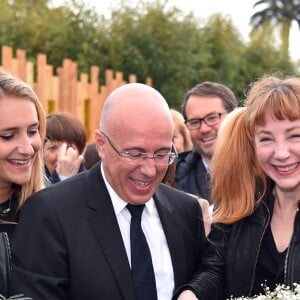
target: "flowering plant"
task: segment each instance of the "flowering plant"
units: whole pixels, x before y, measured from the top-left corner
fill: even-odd
[[[24,295],[22,294],[15,295],[8,298],[4,297],[1,293],[0,296],[0,300],[32,300],[32,298],[24,297]]]
[[[276,290],[271,291],[268,287],[264,286],[264,288],[265,294],[252,297],[242,297],[234,298],[232,297],[229,299],[234,300],[251,300],[249,299],[256,300],[300,300],[300,284],[294,284],[294,288],[292,290],[290,287],[282,285],[278,285],[275,289]]]

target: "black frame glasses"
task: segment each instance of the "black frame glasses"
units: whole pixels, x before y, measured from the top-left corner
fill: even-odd
[[[175,149],[175,147],[172,143],[172,150],[169,152],[154,153],[153,156],[148,156],[147,153],[142,152],[135,150],[127,150],[121,151],[117,149],[115,145],[111,142],[110,138],[103,132],[101,132],[104,137],[105,137],[112,148],[119,156],[126,159],[127,163],[132,164],[140,164],[146,160],[147,159],[153,159],[155,165],[171,165],[174,161],[178,155]]]
[[[217,113],[211,113],[206,116],[203,118],[194,118],[184,121],[189,130],[199,129],[204,121],[206,125],[211,126],[215,125],[219,123],[222,115],[227,113],[227,111],[223,111],[225,112]]]

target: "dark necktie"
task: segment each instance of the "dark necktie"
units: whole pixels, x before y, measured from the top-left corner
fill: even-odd
[[[157,295],[155,279],[151,256],[150,250],[148,245],[144,234],[141,227],[141,216],[145,205],[134,205],[128,204],[127,207],[131,214],[130,238],[131,246],[131,265],[133,280],[137,297],[136,300],[157,300]]]

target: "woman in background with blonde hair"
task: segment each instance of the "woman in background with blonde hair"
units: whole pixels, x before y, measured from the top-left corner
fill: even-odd
[[[178,153],[191,150],[192,148],[192,144],[189,132],[184,122],[184,119],[181,113],[174,109],[170,109],[173,121],[174,126],[173,137],[173,147],[175,147],[174,152]],[[163,183],[167,184],[171,186],[175,187],[174,182],[175,175],[176,171],[176,164],[174,161],[168,168],[165,178],[163,179]]]
[[[174,127],[173,142],[175,146],[178,153],[191,150],[192,148],[192,140],[191,142],[190,134],[184,122],[184,119],[181,113],[174,109],[169,109],[171,110],[172,118],[174,123]]]

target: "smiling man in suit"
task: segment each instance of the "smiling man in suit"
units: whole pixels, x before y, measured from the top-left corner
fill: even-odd
[[[206,240],[200,207],[195,198],[161,183],[169,165],[173,162],[176,156],[172,149],[173,125],[169,108],[166,101],[158,91],[144,84],[132,83],[118,88],[110,94],[104,104],[99,128],[95,134],[95,140],[101,161],[90,170],[47,188],[29,198],[24,205],[12,244],[13,266],[12,279],[13,293],[22,293],[36,300],[56,300],[60,299],[79,300],[85,299],[96,300],[170,300],[176,288],[188,281],[199,264],[203,263],[203,269],[209,268],[209,260],[201,260],[210,248]],[[131,212],[141,206],[141,225],[134,221],[135,213]],[[206,284],[207,290],[217,288],[213,277]],[[150,258],[146,267],[146,256]],[[203,290],[204,300],[207,291]],[[145,240],[143,245],[140,245],[141,240]],[[137,230],[139,236],[134,238]]]

